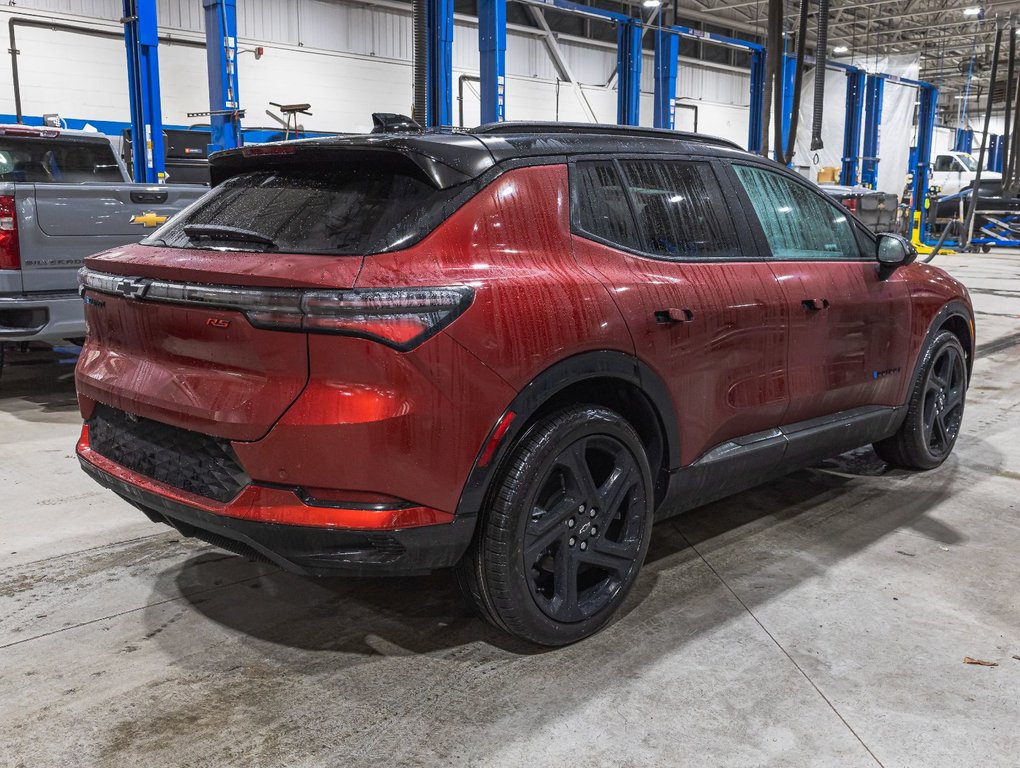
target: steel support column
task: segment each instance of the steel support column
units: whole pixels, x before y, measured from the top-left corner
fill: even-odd
[[[158,32],[156,0],[123,0],[123,10],[132,132],[132,147],[134,180],[141,183],[165,183],[165,161],[160,96],[158,58]]]
[[[862,121],[864,109],[865,83],[866,73],[860,69],[854,68],[847,70],[845,124],[840,181],[842,185],[853,186],[858,184],[858,175],[861,140]]]
[[[505,64],[506,42],[506,0],[477,0],[480,65],[480,108],[481,124],[505,121]]]
[[[206,43],[210,113],[211,137],[209,152],[239,147],[242,142],[239,110],[236,26],[236,0],[203,0]]]
[[[675,129],[676,90],[678,69],[679,38],[665,29],[656,29],[654,35],[654,105],[653,124],[655,128]]]
[[[639,125],[640,95],[640,82],[642,58],[642,26],[634,20],[629,19],[618,24],[618,101],[617,120],[618,124],[635,126]]]
[[[936,114],[938,90],[934,85],[924,83],[919,86],[918,135],[912,189],[912,203],[910,221],[912,227],[916,214],[920,214],[923,221],[929,181],[929,172]]]
[[[969,153],[972,151],[973,143],[973,130],[969,129],[962,129],[958,128],[955,132],[954,143],[954,151]]]
[[[988,159],[986,169],[993,172],[1002,172],[1003,164],[1003,147],[1004,145],[1003,136],[990,134],[988,138]]]
[[[789,139],[792,117],[797,61],[794,56],[784,55],[782,69],[782,107],[781,138],[782,146],[786,147],[790,143]]]
[[[454,0],[426,0],[426,123],[428,127],[453,126],[453,89],[452,54],[454,23]]]
[[[751,53],[748,145],[748,150],[753,153],[760,153],[762,148],[764,139],[763,134],[762,112],[764,96],[765,76],[765,48],[753,48]]]
[[[881,75],[867,74],[865,90],[865,121],[863,137],[861,181],[863,185],[872,189],[877,189],[879,161],[880,135],[880,129],[883,105],[885,80]]]

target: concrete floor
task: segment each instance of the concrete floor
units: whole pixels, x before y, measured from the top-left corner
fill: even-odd
[[[79,426],[68,359],[12,366],[0,382],[0,740],[0,765],[418,765],[971,766],[1020,766],[1020,254],[942,257],[938,261],[970,286],[978,311],[979,355],[958,450],[945,466],[926,475],[887,471],[868,448],[657,526],[649,559],[623,617],[599,636],[567,649],[544,651],[518,644],[466,615],[449,574],[396,581],[306,581],[197,543],[153,523],[81,474],[72,453]],[[997,668],[965,665],[965,655],[997,662]]]

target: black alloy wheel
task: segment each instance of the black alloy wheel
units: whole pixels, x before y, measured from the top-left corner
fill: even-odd
[[[969,375],[966,354],[957,336],[950,331],[940,331],[925,349],[907,404],[906,414],[900,427],[893,435],[874,444],[874,448],[879,457],[893,466],[905,469],[920,470],[932,469],[941,465],[952,452],[961,430]]]
[[[545,614],[555,621],[564,623],[584,621],[605,608],[626,582],[635,565],[643,543],[647,501],[640,466],[625,444],[608,435],[594,435],[581,438],[561,451],[541,481],[524,535],[523,557],[532,596]]]
[[[483,618],[519,637],[545,645],[565,645],[591,635],[611,620],[634,584],[648,548],[653,518],[653,496],[651,472],[643,443],[634,429],[620,414],[600,406],[578,405],[555,412],[530,425],[502,462],[471,547],[458,568],[462,588]]]
[[[958,435],[962,419],[967,376],[965,361],[958,346],[948,345],[940,350],[929,369],[926,377],[922,410],[922,421],[925,439],[932,456],[944,456],[950,452]]]

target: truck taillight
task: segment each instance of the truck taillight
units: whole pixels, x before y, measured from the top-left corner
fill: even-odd
[[[844,206],[851,212],[856,213],[857,211],[857,199],[854,197],[847,197],[841,201]]]
[[[254,327],[263,329],[348,335],[372,339],[403,351],[414,348],[448,325],[468,308],[473,300],[474,290],[467,286],[333,290],[310,290],[199,285],[154,279],[134,278],[97,272],[84,268],[78,273],[82,289],[132,298],[145,302],[157,302],[240,311]]]
[[[16,270],[21,268],[20,251],[17,223],[17,214],[14,196],[2,195],[0,199],[0,269]]]

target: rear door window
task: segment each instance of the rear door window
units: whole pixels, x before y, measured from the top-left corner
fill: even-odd
[[[618,245],[631,250],[641,250],[641,244],[626,191],[613,161],[578,162],[572,172],[577,223],[582,231],[610,244]]]
[[[733,168],[747,195],[761,225],[774,258],[800,260],[836,260],[859,259],[863,257],[852,225],[845,211],[837,207],[822,194],[811,189],[805,184],[781,174],[758,167],[734,164]]]
[[[742,254],[725,199],[711,167],[703,161],[621,160],[620,164],[630,191],[644,248],[647,253],[663,258],[693,260],[738,258]]]
[[[742,254],[727,204],[711,166],[707,162],[655,159],[581,161],[572,168],[572,185],[574,197],[575,225],[581,232],[612,245],[658,258],[673,260],[699,260],[741,258]]]
[[[300,169],[245,173],[226,180],[143,242],[150,245],[266,250],[283,252],[363,255],[410,246],[436,225],[443,205],[459,192],[459,186],[440,191],[424,178],[383,167],[358,166],[336,171]]]
[[[120,183],[124,181],[121,169],[109,143],[104,140],[55,139],[0,136],[0,181],[22,182],[39,184],[56,183]]]

